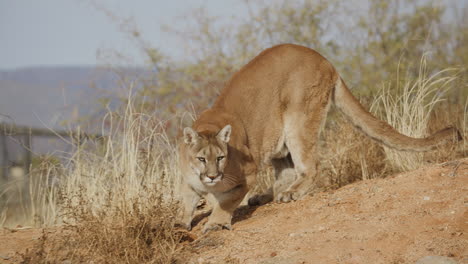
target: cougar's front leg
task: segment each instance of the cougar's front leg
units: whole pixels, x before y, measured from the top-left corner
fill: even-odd
[[[244,185],[240,185],[229,191],[222,193],[218,193],[214,194],[216,199],[216,203],[214,204],[212,212],[208,220],[203,229],[203,233],[207,233],[208,231],[217,230],[224,228],[231,230],[232,229],[231,224],[233,213],[238,206],[241,202],[249,189]]]
[[[188,184],[184,183],[183,184],[181,188],[182,194],[183,209],[182,207],[182,214],[179,225],[180,224],[184,227],[189,230],[192,228],[191,223],[193,218],[193,214],[199,201],[201,198],[201,196],[191,188]]]

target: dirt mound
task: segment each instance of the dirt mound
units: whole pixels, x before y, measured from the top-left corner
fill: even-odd
[[[184,250],[188,263],[383,263],[413,263],[422,257],[435,255],[449,257],[461,263],[468,263],[468,214],[466,210],[468,183],[468,159],[430,166],[415,171],[399,174],[392,177],[358,182],[334,191],[322,192],[293,203],[283,204],[270,204],[253,208],[241,208],[236,213],[232,232],[225,230],[202,235],[200,230],[207,218],[197,217],[202,219],[190,234],[195,240],[191,242],[185,241]],[[22,253],[41,242],[42,230],[36,229],[8,230],[0,230],[0,263],[16,263],[22,260],[17,252]]]
[[[426,167],[412,172],[399,174],[389,178],[363,181],[344,187],[335,191],[320,193],[297,202],[285,204],[270,204],[249,210],[245,209],[237,215],[232,231],[221,231],[202,236],[199,232],[203,222],[198,224],[195,230],[199,236],[190,246],[193,254],[189,261],[196,263],[413,263],[422,257],[430,255],[446,256],[454,259],[461,263],[468,263],[468,215],[466,209],[468,182],[468,159]]]
[[[38,244],[42,235],[43,230],[41,229],[25,228],[19,227],[15,229],[0,229],[0,263],[18,263],[22,261],[22,257],[19,255],[26,253],[26,251],[31,249]]]

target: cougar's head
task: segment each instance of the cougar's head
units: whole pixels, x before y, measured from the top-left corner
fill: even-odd
[[[216,133],[198,133],[190,127],[186,127],[184,130],[184,141],[187,146],[187,158],[191,168],[195,175],[197,175],[202,183],[207,186],[214,186],[224,178],[224,169],[227,163],[228,152],[228,148],[227,144],[229,141],[231,133],[231,125],[227,125]]]

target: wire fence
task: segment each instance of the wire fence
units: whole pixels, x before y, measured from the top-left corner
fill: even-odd
[[[47,129],[16,125],[7,123],[0,123],[0,179],[6,180],[16,172],[22,170],[25,175],[29,173],[35,153],[36,153],[33,148],[33,141],[39,138],[44,138],[61,139],[67,141],[72,141],[80,144],[86,140],[91,139],[100,141],[105,139],[102,135],[85,133],[79,130],[72,131]]]

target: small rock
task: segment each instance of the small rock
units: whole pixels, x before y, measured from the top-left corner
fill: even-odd
[[[415,264],[456,264],[458,263],[454,260],[450,258],[441,256],[426,256],[417,260]]]
[[[289,258],[277,256],[275,257],[264,260],[260,262],[257,263],[261,264],[289,264],[291,263],[291,259],[288,257]]]
[[[269,255],[272,257],[278,256],[277,255],[277,253],[275,252],[273,252]]]
[[[423,200],[428,201],[430,200],[430,197],[429,196],[425,196],[424,195]]]

